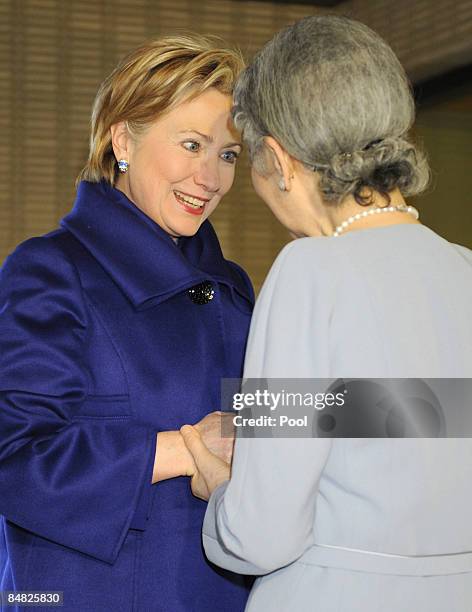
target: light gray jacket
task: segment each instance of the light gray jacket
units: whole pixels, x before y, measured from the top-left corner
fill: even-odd
[[[472,608],[472,443],[468,438],[458,439],[236,439],[231,481],[220,486],[210,498],[203,529],[203,542],[208,559],[223,567],[241,573],[259,575],[246,608],[251,612],[470,612]],[[425,226],[404,224],[350,232],[337,238],[303,238],[288,244],[276,259],[256,304],[246,356],[244,378],[311,377],[325,378],[386,377],[472,377],[472,251],[449,243]]]

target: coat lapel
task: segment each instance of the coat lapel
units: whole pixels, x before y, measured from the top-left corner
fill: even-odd
[[[79,186],[73,210],[61,221],[61,225],[72,233],[88,250],[112,278],[136,308],[143,308],[149,303],[155,304],[166,300],[174,295],[206,280],[212,280],[226,284],[252,302],[247,288],[241,277],[224,258],[216,235],[210,223],[205,221],[195,236],[180,238],[178,246],[165,231],[138,208],[121,192],[103,180],[99,183],[82,181]]]

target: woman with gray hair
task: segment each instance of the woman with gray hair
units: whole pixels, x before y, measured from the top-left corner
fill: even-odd
[[[419,222],[417,212],[403,198],[424,191],[430,178],[425,156],[407,136],[414,119],[414,105],[406,74],[389,46],[365,25],[346,18],[331,16],[308,17],[277,34],[258,54],[241,76],[235,91],[234,117],[251,152],[253,187],[296,239],[284,248],[276,260],[261,291],[253,317],[245,362],[244,378],[377,379],[472,378],[472,252],[450,243]],[[196,430],[186,424],[181,431],[198,468],[191,482],[194,495],[209,500],[202,536],[208,559],[225,568],[258,577],[246,608],[252,612],[379,612],[465,612],[472,609],[472,492],[472,445],[468,438],[440,439],[441,431],[426,428],[401,440],[388,422],[385,431],[340,434],[335,421],[317,439],[288,437],[271,422],[273,439],[237,437],[230,479],[229,467],[207,450]]]

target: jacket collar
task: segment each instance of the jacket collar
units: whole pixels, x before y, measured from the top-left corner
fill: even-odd
[[[252,297],[240,274],[224,259],[217,237],[209,221],[205,221],[194,236],[181,238],[178,246],[167,233],[132,203],[124,194],[104,180],[98,183],[82,181],[79,185],[73,209],[61,222],[61,226],[71,232],[97,260],[136,307],[144,306],[151,299],[153,304],[164,301],[173,295],[205,280],[213,280],[226,284],[252,303]]]

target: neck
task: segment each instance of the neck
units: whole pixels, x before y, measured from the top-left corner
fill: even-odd
[[[379,208],[384,208],[390,206],[406,207],[407,205],[398,187],[389,193],[390,201],[378,192],[373,192],[370,205],[361,205],[356,202],[355,198],[351,195],[344,199],[341,205],[321,203],[319,196],[315,198],[315,205],[311,207],[313,213],[309,229],[304,235],[309,236],[332,236],[337,228],[344,222],[356,215]],[[410,213],[398,211],[389,211],[381,214],[372,214],[356,219],[343,228],[342,234],[361,229],[401,224],[419,224],[418,220]]]
[[[418,224],[419,222],[414,215],[404,211],[398,210],[393,211],[389,210],[385,210],[382,214],[365,214],[376,209],[383,209],[393,207],[397,207],[406,209],[407,205],[399,189],[395,189],[389,193],[390,201],[376,192],[373,194],[372,203],[366,206],[359,205],[351,195],[340,207],[332,211],[330,218],[329,235],[333,235],[334,231],[341,226],[343,234],[348,232],[371,227],[382,227],[400,224]],[[349,225],[342,227],[342,223],[347,221],[350,220]],[[357,217],[354,221],[352,217]]]

